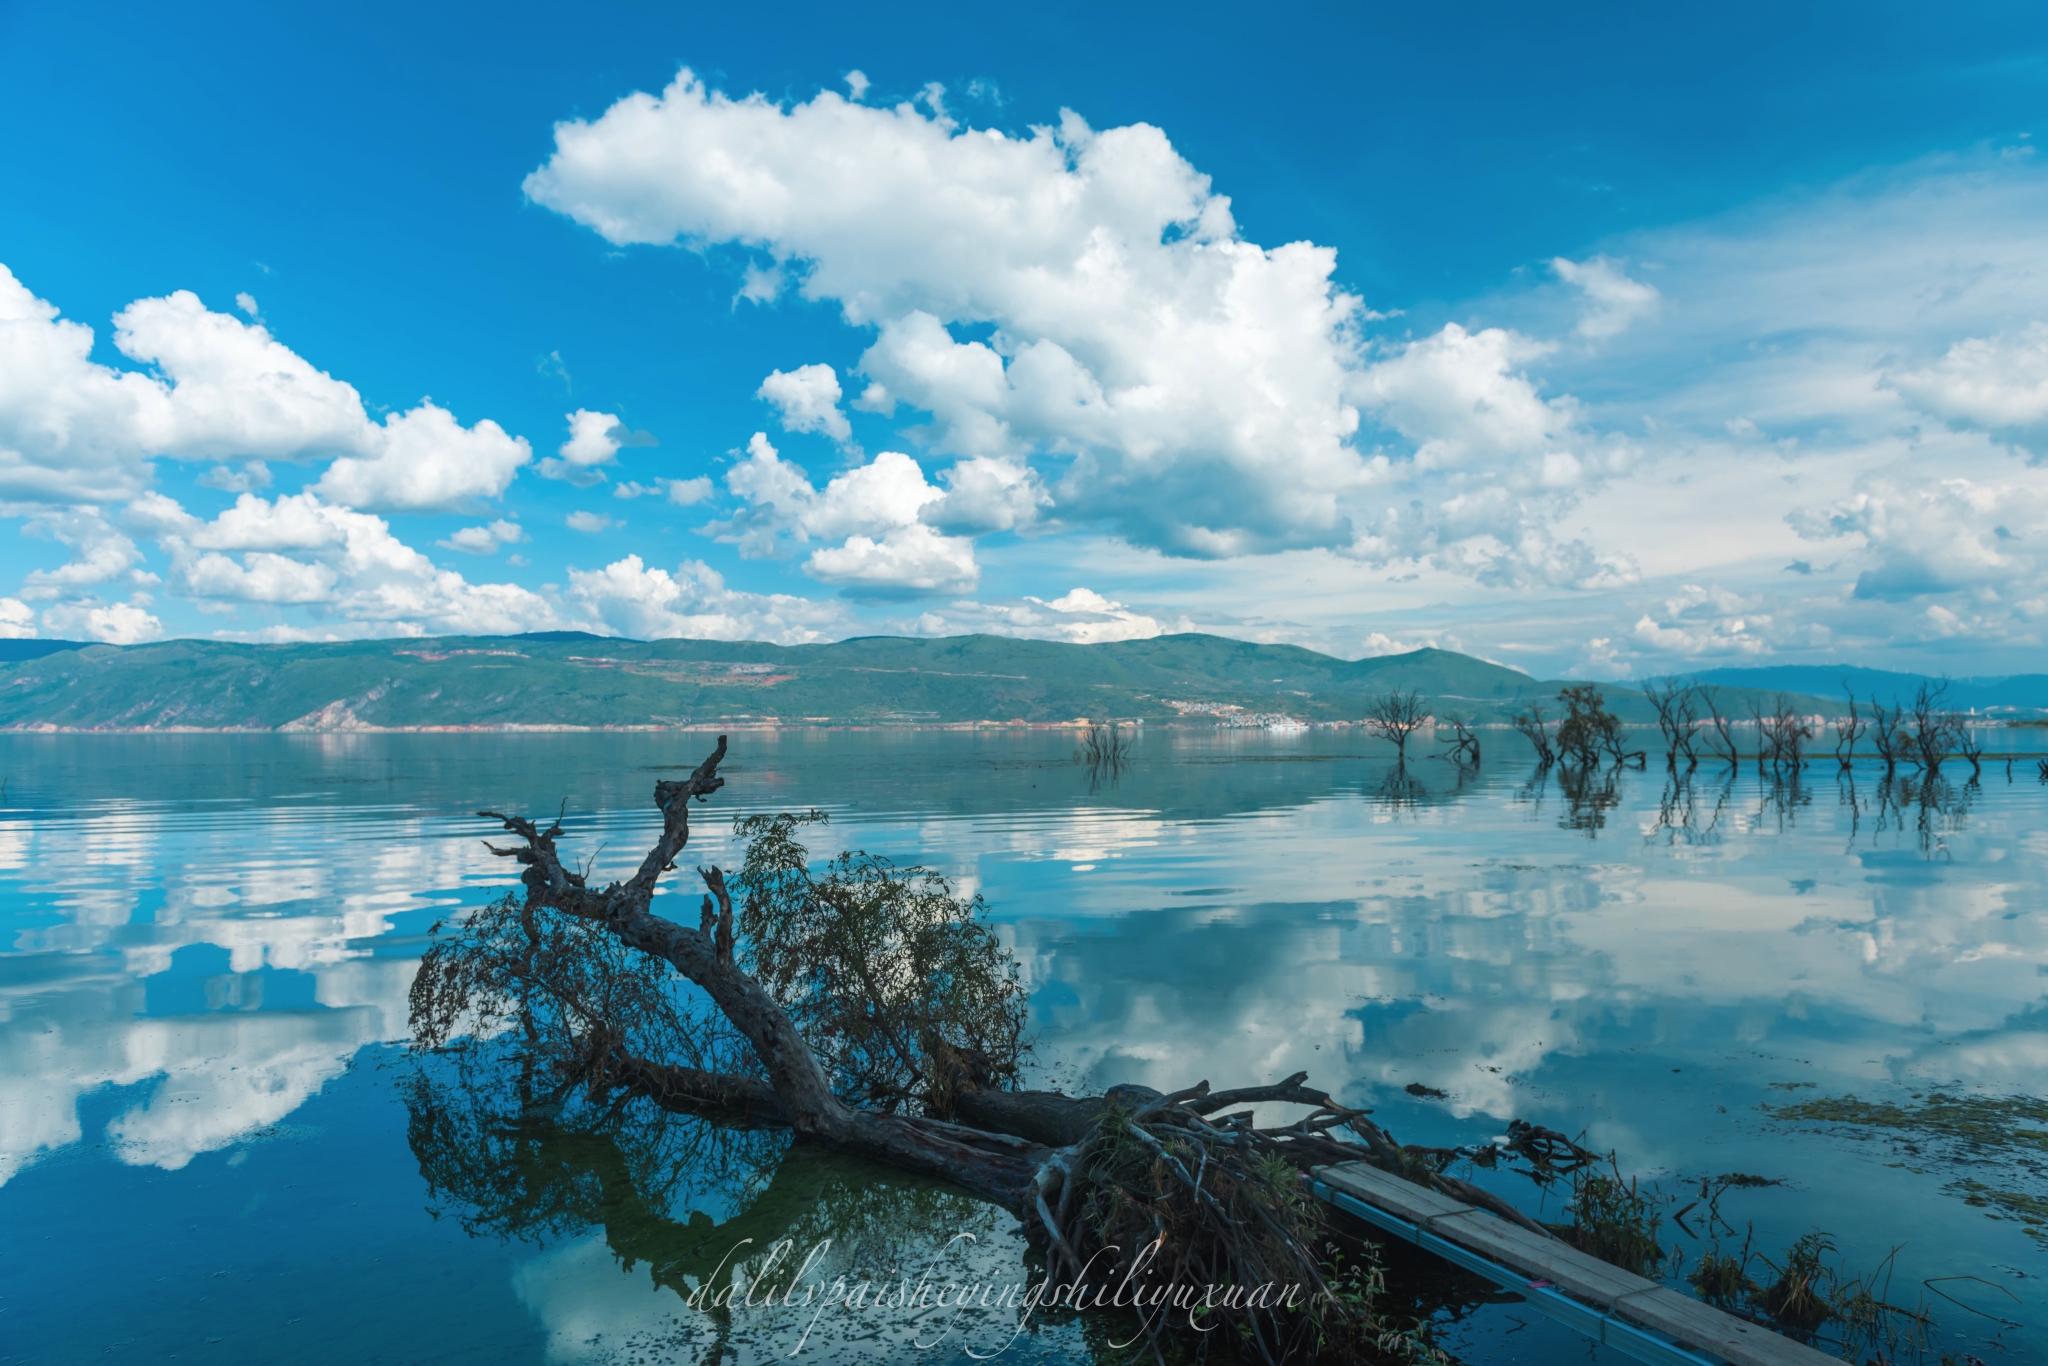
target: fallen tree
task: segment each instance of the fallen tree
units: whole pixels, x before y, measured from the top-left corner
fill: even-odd
[[[410,1004],[415,1048],[439,1051],[496,1039],[494,1056],[511,1058],[520,1119],[549,1120],[574,1100],[603,1109],[643,1099],[665,1110],[785,1126],[802,1140],[953,1183],[1017,1214],[1057,1275],[1274,1291],[1195,1312],[1139,1314],[1155,1347],[1179,1330],[1231,1327],[1237,1348],[1257,1358],[1413,1359],[1434,1354],[1421,1337],[1380,1317],[1370,1260],[1344,1262],[1324,1208],[1303,1195],[1301,1170],[1334,1162],[1366,1160],[1550,1237],[1508,1202],[1446,1173],[1453,1161],[1523,1160],[1540,1180],[1585,1167],[1591,1155],[1552,1131],[1516,1124],[1505,1147],[1472,1151],[1408,1147],[1297,1075],[1275,1084],[1214,1091],[1206,1081],[1168,1096],[1129,1086],[1092,1098],[1018,1089],[1025,1053],[1023,996],[1013,963],[985,922],[979,898],[959,899],[935,872],[846,853],[817,869],[796,834],[822,815],[751,817],[735,824],[748,849],[741,869],[698,868],[704,892],[694,927],[655,913],[654,898],[690,840],[690,808],[722,789],[726,738],[687,779],[656,783],[662,831],[631,877],[599,886],[561,857],[562,823],[484,811],[517,841],[491,850],[522,865],[521,890],[437,935],[415,979]],[[1251,1106],[1296,1106],[1298,1119],[1259,1128]]]

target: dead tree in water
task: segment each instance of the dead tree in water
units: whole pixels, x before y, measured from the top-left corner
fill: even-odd
[[[1799,713],[1793,703],[1779,694],[1768,711],[1752,700],[1751,708],[1758,725],[1760,741],[1758,760],[1760,774],[1767,763],[1773,772],[1788,766],[1795,777],[1804,765],[1803,746],[1816,735],[1812,721]]]
[[[1476,767],[1480,762],[1480,743],[1474,731],[1461,719],[1453,718],[1449,721],[1454,733],[1454,742],[1452,748],[1439,757],[1449,757],[1462,768],[1468,764]]]
[[[1861,715],[1852,691],[1844,687],[1848,698],[1849,708],[1848,717],[1837,721],[1836,755],[1840,769],[1845,772],[1852,769],[1856,742],[1865,734],[1869,727],[1869,721]]]
[[[973,900],[960,901],[937,875],[855,853],[816,869],[795,834],[820,816],[753,817],[735,826],[749,848],[739,872],[698,868],[706,892],[695,927],[655,913],[654,892],[688,845],[690,805],[719,791],[726,738],[687,779],[655,784],[662,832],[630,877],[598,888],[558,852],[563,825],[487,811],[516,841],[492,851],[522,865],[521,891],[480,909],[427,950],[410,993],[415,1049],[516,1053],[518,1121],[581,1105],[607,1111],[636,1099],[678,1113],[718,1112],[788,1127],[802,1139],[949,1181],[1016,1212],[1057,1273],[1177,1285],[1273,1286],[1273,1296],[1181,1317],[1157,1313],[1140,1326],[1152,1337],[1228,1324],[1241,1349],[1265,1359],[1403,1360],[1427,1351],[1377,1314],[1371,1283],[1337,1267],[1324,1210],[1301,1191],[1300,1170],[1336,1161],[1369,1161],[1540,1233],[1544,1231],[1498,1197],[1443,1173],[1456,1154],[1401,1146],[1367,1117],[1292,1077],[1273,1085],[1213,1091],[1206,1081],[1167,1097],[1136,1087],[1088,1098],[1017,1089],[1023,1009],[1015,968]],[[1512,1126],[1506,1150],[1544,1173],[1589,1156],[1550,1131]],[[1279,1128],[1256,1128],[1245,1105],[1303,1106],[1307,1115]]]
[[[1694,746],[1698,718],[1697,709],[1700,687],[1694,682],[1666,679],[1661,682],[1654,680],[1645,683],[1642,693],[1656,711],[1659,728],[1666,743],[1667,768],[1675,770],[1682,755],[1689,770],[1698,764]]]
[[[1514,729],[1525,737],[1535,750],[1540,768],[1548,769],[1555,761],[1556,753],[1552,743],[1552,737],[1540,704],[1533,703],[1514,716],[1512,722]]]
[[[1943,703],[1950,684],[1945,678],[1937,683],[1920,683],[1909,710],[1910,744],[1922,770],[1930,778],[1938,774],[1940,767],[1965,730],[1963,719]]]
[[[1871,703],[1872,717],[1868,728],[1869,738],[1884,764],[1884,774],[1887,779],[1893,777],[1900,759],[1907,756],[1907,746],[1910,738],[1904,727],[1904,708],[1895,702],[1889,711],[1873,697]]]
[[[1368,702],[1362,724],[1368,733],[1392,741],[1397,746],[1397,763],[1405,763],[1405,746],[1411,734],[1429,721],[1429,712],[1420,699],[1419,690],[1413,689],[1404,694],[1397,689]]]
[[[1708,713],[1708,719],[1713,731],[1713,739],[1709,742],[1717,757],[1723,760],[1730,768],[1740,768],[1740,757],[1729,719],[1721,710],[1718,691],[1710,687],[1701,689],[1700,695]]]

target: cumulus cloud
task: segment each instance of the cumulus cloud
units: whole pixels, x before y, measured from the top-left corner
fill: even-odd
[[[660,95],[632,94],[596,120],[559,123],[554,155],[525,181],[529,196],[620,243],[728,244],[771,259],[806,298],[836,301],[848,322],[880,328],[860,367],[871,380],[859,406],[883,410],[905,401],[934,415],[928,438],[937,453],[1018,460],[1036,454],[1062,461],[1061,511],[1114,522],[1131,541],[1177,554],[1224,555],[1351,540],[1338,497],[1362,482],[1365,464],[1348,444],[1358,418],[1343,389],[1356,357],[1359,301],[1333,285],[1334,252],[1303,242],[1267,249],[1241,239],[1224,198],[1150,125],[1095,131],[1075,114],[1022,138],[955,125],[935,102],[874,109],[828,92],[795,106],[714,93],[686,70]],[[962,340],[951,327],[991,325],[992,334]]]
[[[615,486],[613,491],[615,498],[634,499],[651,495],[660,495],[673,505],[686,507],[708,502],[714,495],[714,485],[708,476],[699,476],[692,479],[658,478],[644,485],[635,481],[624,481]]]
[[[370,452],[362,456],[345,456],[332,462],[315,488],[326,499],[356,507],[416,511],[450,508],[502,494],[532,454],[526,439],[509,436],[497,423],[486,418],[464,429],[450,412],[427,402],[412,410],[387,417],[381,428],[371,427]]]
[[[1939,361],[1922,368],[1888,375],[1890,386],[1912,405],[1957,427],[1986,431],[2005,442],[2022,446],[2038,457],[2048,453],[2048,324],[2036,321],[2017,333],[1966,339],[1953,345]]]
[[[526,533],[518,523],[500,519],[487,524],[461,528],[446,538],[435,543],[442,548],[478,555],[494,554],[500,546],[518,543],[526,538]]]
[[[0,597],[0,639],[15,639],[34,638],[37,634],[34,609],[20,599],[12,597]]]
[[[115,645],[132,645],[159,639],[164,634],[162,623],[148,611],[148,595],[137,594],[127,603],[104,604],[92,600],[59,604],[43,611],[43,624],[53,637],[63,639],[81,639]]]
[[[819,548],[806,560],[805,571],[820,581],[874,594],[967,592],[973,589],[980,575],[969,540],[947,537],[922,524],[895,529],[879,539],[860,534],[850,535],[841,546]]]
[[[1590,340],[1602,340],[1616,336],[1636,322],[1654,314],[1662,301],[1656,288],[1628,277],[1620,263],[1604,256],[1596,256],[1578,264],[1564,257],[1553,258],[1550,265],[1560,278],[1580,292],[1583,302],[1577,333]]]
[[[978,456],[958,462],[940,476],[946,485],[945,496],[924,505],[918,514],[926,522],[944,531],[966,534],[1010,530],[1031,524],[1054,501],[1036,472],[1020,461]]]
[[[1189,631],[1196,628],[1185,616],[1169,626],[1153,616],[1142,614],[1085,587],[1077,587],[1049,602],[1032,596],[1010,603],[954,602],[944,609],[922,613],[908,629],[925,636],[945,636],[975,633],[1019,638],[1056,640],[1079,644],[1153,638],[1167,631]]]
[[[155,585],[157,576],[137,569],[143,557],[133,541],[105,521],[98,508],[86,507],[34,517],[23,528],[32,535],[46,536],[65,545],[72,553],[69,561],[55,570],[34,570],[25,575],[21,596],[32,601],[49,601],[83,588],[123,577],[139,586]]]
[[[946,496],[926,480],[916,460],[899,452],[884,452],[816,489],[802,468],[782,458],[763,433],[755,433],[744,457],[728,470],[725,484],[748,505],[731,520],[711,523],[705,530],[738,546],[743,556],[759,557],[786,553],[812,540],[842,540],[841,545],[816,549],[805,562],[805,571],[821,581],[872,594],[970,592],[979,575],[970,540],[946,535],[919,519],[923,510]]]
[[[822,433],[840,444],[850,443],[852,435],[849,421],[838,405],[843,393],[833,367],[823,364],[804,365],[793,372],[774,371],[763,381],[756,396],[773,404],[778,410],[782,427],[787,431]]]
[[[848,621],[843,606],[786,595],[763,595],[730,590],[717,572],[700,561],[685,561],[674,573],[646,566],[638,555],[630,555],[598,571],[570,570],[565,605],[587,628],[643,639],[674,638],[772,641],[785,644],[808,643],[843,635]]]
[[[1858,575],[1854,591],[1856,598],[1894,603],[1952,594],[1980,607],[1998,604],[2016,608],[2032,619],[2048,613],[2048,591],[2042,588],[2048,569],[2040,550],[2048,541],[2048,481],[2029,470],[2026,477],[1993,483],[1959,478],[1918,480],[1874,478],[1849,497],[1823,507],[1797,509],[1789,519],[1796,532],[1809,539],[1859,538],[1876,563]]]
[[[1377,421],[1415,443],[1404,472],[1383,461],[1380,470],[1394,496],[1364,526],[1350,552],[1375,563],[1431,558],[1442,566],[1503,587],[1539,583],[1588,589],[1634,582],[1638,571],[1626,557],[1603,553],[1584,541],[1560,541],[1550,530],[1556,518],[1581,492],[1626,467],[1629,449],[1618,442],[1595,443],[1581,428],[1579,405],[1570,398],[1546,399],[1519,366],[1549,354],[1552,346],[1499,327],[1473,332],[1451,323],[1437,333],[1399,346],[1358,376],[1354,390]]]
[[[171,559],[170,585],[192,597],[220,602],[312,607],[316,616],[350,623],[351,634],[426,631],[456,634],[504,634],[559,626],[553,607],[542,596],[513,584],[471,584],[458,572],[437,568],[426,556],[397,538],[382,517],[325,502],[316,490],[269,500],[247,493],[212,521],[201,520],[163,494],[148,494],[129,505],[128,524],[152,536]]]
[[[159,456],[185,460],[302,460],[336,455],[321,485],[326,497],[363,506],[420,509],[501,493],[528,456],[526,444],[487,420],[465,429],[446,411],[428,403],[373,424],[353,387],[319,370],[274,339],[263,326],[209,310],[189,290],[134,302],[115,316],[114,345],[149,371],[120,371],[91,361],[92,329],[66,320],[0,265],[0,498],[23,503],[108,504],[134,496],[149,483],[148,461]]]
[[[570,529],[585,533],[596,533],[604,531],[614,525],[613,519],[606,515],[588,511],[580,510],[567,514],[566,524]]]
[[[543,459],[536,468],[543,477],[568,482],[578,487],[590,487],[606,478],[599,466],[615,464],[617,450],[628,447],[649,447],[658,444],[652,434],[630,430],[617,415],[581,409],[567,415],[570,436],[558,449],[557,456]]]

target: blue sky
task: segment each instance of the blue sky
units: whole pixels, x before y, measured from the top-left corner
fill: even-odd
[[[1088,641],[1195,628],[1358,655],[1438,643],[1539,672],[1634,677],[1714,664],[1828,660],[1989,674],[2047,668],[2048,184],[2034,146],[2048,70],[2048,17],[2036,6],[1615,6],[1041,7],[967,16],[955,6],[732,8],[104,7],[0,5],[0,266],[0,514],[0,631],[132,641],[173,634],[279,639],[561,628],[793,640],[982,630]]]

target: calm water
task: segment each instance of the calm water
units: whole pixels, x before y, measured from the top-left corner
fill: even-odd
[[[987,899],[1026,973],[1044,1073],[1062,1086],[1252,1084],[1302,1069],[1412,1142],[1484,1142],[1517,1117],[1578,1133],[1668,1191],[1726,1171],[1785,1178],[1786,1187],[1727,1195],[1720,1212],[1773,1255],[1800,1232],[1827,1229],[1851,1266],[1873,1266],[1896,1245],[1895,1299],[1937,1290],[1944,1348],[2048,1361],[2048,1254],[2021,1221],[1966,1198],[1963,1179],[2048,1198],[2039,1146],[1958,1165],[1940,1142],[1775,1121],[1763,1107],[1820,1096],[2041,1095],[2048,1089],[2048,795],[2028,759],[1930,805],[1884,806],[1868,771],[1850,788],[1818,765],[1796,792],[1705,774],[1676,794],[1654,770],[1573,799],[1490,733],[1487,767],[1461,782],[1448,763],[1409,764],[1405,783],[1376,748],[1341,732],[1291,736],[1152,731],[1121,781],[1093,788],[1061,734],[851,733],[741,735],[691,852],[728,861],[731,813],[816,806],[833,814],[815,849],[860,847],[928,862]],[[623,870],[651,836],[653,769],[697,762],[706,737],[215,737],[1,736],[0,955],[0,1361],[699,1361],[722,1329],[661,1281],[637,1239],[674,1228],[837,1230],[847,1258],[938,1254],[958,1231],[979,1235],[966,1256],[990,1276],[1022,1276],[1013,1221],[970,1201],[877,1173],[793,1158],[768,1189],[707,1183],[675,1207],[561,1222],[536,1240],[472,1235],[421,1178],[402,1095],[405,994],[429,924],[510,884],[474,809],[568,810],[576,851]],[[1583,1360],[1585,1345],[1513,1305],[1490,1305],[1450,1327],[1446,1341],[1476,1362]],[[946,1360],[1003,1345],[988,1325],[922,1355],[899,1325],[831,1316],[804,1346],[805,1357]],[[761,1359],[788,1354],[803,1332],[786,1314],[741,1322],[730,1346]],[[1050,1324],[1006,1359],[1084,1358],[1078,1329]],[[1533,1187],[1495,1176],[1496,1188],[1539,1210]]]

